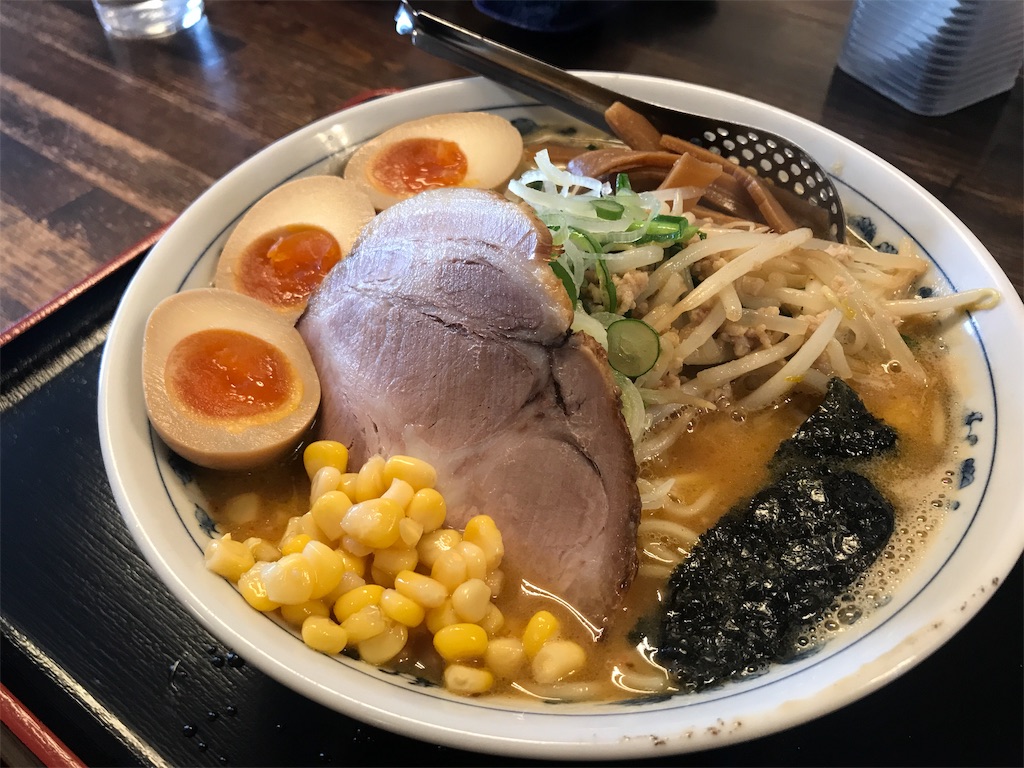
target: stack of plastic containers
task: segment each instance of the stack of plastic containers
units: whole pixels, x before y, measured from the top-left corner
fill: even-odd
[[[1010,89],[1019,73],[1024,57],[1024,3],[1019,0],[857,0],[850,20],[846,38],[838,63],[841,69],[914,113],[931,116],[944,115]]]

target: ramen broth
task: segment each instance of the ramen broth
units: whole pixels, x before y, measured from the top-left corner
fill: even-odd
[[[887,374],[879,363],[874,374],[859,376],[856,388],[869,410],[900,433],[896,452],[860,470],[880,488],[896,509],[896,532],[877,563],[817,623],[806,628],[795,651],[840,632],[889,599],[890,593],[921,553],[948,506],[953,482],[950,414],[955,400],[946,363],[937,353],[940,343],[930,340],[920,345],[917,356],[928,372],[928,385],[916,386],[904,376]],[[682,559],[698,535],[715,524],[722,514],[749,498],[770,480],[766,464],[781,442],[791,436],[820,402],[820,396],[797,394],[777,406],[743,416],[724,411],[700,414],[665,455],[641,467],[641,478],[680,476],[674,495],[683,504],[691,505],[709,492],[714,497],[699,514],[685,520],[687,531],[670,541],[660,542],[659,552],[675,547]],[[641,569],[622,605],[599,642],[564,606],[520,588],[514,573],[506,572],[506,585],[496,603],[507,619],[503,633],[519,635],[535,611],[548,609],[562,621],[563,634],[587,648],[587,668],[566,683],[549,685],[497,683],[492,693],[517,691],[545,699],[613,699],[674,690],[663,671],[648,661],[653,649],[634,632],[640,622],[653,616],[667,577],[649,573],[642,523],[638,547]],[[225,473],[197,468],[197,481],[218,529],[241,540],[254,535],[275,542],[282,536],[288,518],[308,511],[310,487],[298,453],[284,464],[255,473]],[[411,632],[408,647],[389,666],[439,683],[444,666],[425,633]],[[658,511],[644,510],[643,520],[659,518]]]

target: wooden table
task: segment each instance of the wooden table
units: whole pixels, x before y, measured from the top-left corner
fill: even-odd
[[[468,74],[420,51],[395,33],[392,18],[398,2],[254,2],[207,0],[208,18],[194,29],[162,41],[125,43],[105,38],[89,3],[4,0],[0,5],[0,217],[2,243],[0,293],[0,330],[36,311],[180,213],[215,180],[260,149],[369,90],[412,87]],[[753,97],[814,121],[867,147],[920,183],[964,221],[993,254],[1017,290],[1022,293],[1022,86],[945,118],[923,118],[908,113],[834,68],[852,3],[761,0],[756,2],[621,3],[598,23],[569,37],[523,32],[480,14],[470,2],[422,2],[420,7],[561,67],[632,72],[681,79]],[[843,742],[873,738],[870,733],[837,733],[835,761],[843,763]],[[807,765],[830,759],[817,752],[806,755]],[[1007,745],[1007,733],[992,733],[995,746]],[[997,750],[979,758],[995,760],[1007,752]],[[844,720],[870,710],[872,699]],[[944,732],[935,736],[942,744],[954,739]],[[1019,680],[1021,669],[1006,670]]]
[[[0,289],[0,329],[45,304],[180,212],[217,178],[262,148],[369,89],[410,87],[468,74],[457,67],[423,53],[393,31],[393,2],[208,2],[208,21],[166,41],[124,43],[105,38],[88,2],[53,3],[7,0],[0,7],[0,93],[3,280]],[[998,260],[1018,290],[1022,290],[1022,91],[1019,79],[1015,90],[945,118],[923,118],[910,114],[834,68],[850,9],[848,2],[750,2],[630,3],[571,38],[523,32],[482,15],[469,2],[423,3],[423,8],[560,66],[623,71],[678,78],[760,99],[819,123],[867,147],[921,183],[970,227]]]

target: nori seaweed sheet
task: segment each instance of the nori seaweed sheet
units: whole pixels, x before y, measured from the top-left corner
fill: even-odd
[[[897,438],[896,432],[871,414],[851,387],[838,378],[831,378],[822,404],[804,422],[793,437],[783,442],[771,460],[770,469],[776,471],[795,463],[820,461],[832,466],[854,460],[865,459],[883,454],[895,446]]]
[[[770,464],[775,479],[745,504],[738,505],[700,538],[688,558],[676,568],[670,579],[660,624],[656,658],[685,690],[699,690],[738,676],[759,672],[766,664],[784,659],[795,651],[795,640],[804,626],[834,602],[877,558],[893,533],[894,509],[869,480],[849,469],[847,464],[889,451],[895,444],[895,432],[869,414],[853,390],[839,379],[831,379],[824,402],[790,440],[783,442]]]

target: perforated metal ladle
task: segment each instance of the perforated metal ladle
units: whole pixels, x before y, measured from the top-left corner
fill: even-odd
[[[411,36],[414,46],[458,64],[556,108],[584,122],[606,131],[610,129],[603,115],[617,101],[645,116],[660,132],[691,141],[746,168],[774,184],[779,202],[796,222],[810,226],[818,237],[845,242],[846,224],[842,202],[829,176],[803,149],[784,138],[762,129],[652,104],[609,90],[412,7],[407,0],[403,0],[395,16],[397,32]]]

